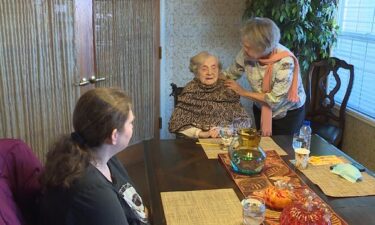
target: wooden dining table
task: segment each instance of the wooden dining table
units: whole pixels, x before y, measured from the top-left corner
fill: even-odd
[[[205,154],[201,146],[196,144],[195,140],[183,139],[175,139],[173,140],[154,140],[144,141],[142,150],[142,162],[138,165],[142,165],[130,172],[131,177],[138,176],[143,173],[142,179],[137,179],[138,185],[141,189],[144,200],[149,209],[151,224],[158,225],[162,225],[167,224],[164,214],[160,192],[203,190],[212,189],[231,188],[235,191],[239,199],[245,198],[218,159],[208,159]],[[298,176],[317,194],[340,216],[349,224],[358,225],[364,225],[375,224],[375,196],[335,198],[327,196],[300,171],[295,170]],[[349,161],[354,161],[351,157],[327,142],[317,135],[313,135],[311,142],[311,155],[337,155],[346,157]],[[290,160],[294,158],[294,152],[292,146],[292,136],[273,136],[272,139],[289,154],[281,157],[289,167],[295,169]],[[373,172],[367,169],[368,173],[375,177]]]

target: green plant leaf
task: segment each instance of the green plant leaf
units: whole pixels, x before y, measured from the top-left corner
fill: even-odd
[[[284,15],[282,14],[279,19],[280,22],[282,23],[284,20]]]

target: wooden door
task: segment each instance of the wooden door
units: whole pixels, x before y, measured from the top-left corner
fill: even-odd
[[[158,100],[158,86],[159,82],[158,73],[158,59],[155,59],[158,39],[152,41],[152,50],[145,54],[152,54],[142,62],[147,72],[127,70],[118,63],[133,65],[140,64],[139,58],[125,58],[111,63],[111,68],[118,68],[114,70],[104,70],[103,56],[99,53],[95,58],[95,51],[100,48],[94,37],[93,20],[93,14],[94,0],[1,0],[0,5],[0,138],[20,138],[30,145],[42,161],[49,146],[58,135],[72,132],[71,118],[75,103],[84,90],[98,86],[117,86],[126,90],[133,96],[134,106],[138,119],[133,143],[154,137],[158,134],[156,125],[158,116],[158,104],[154,105]],[[77,85],[82,78],[89,80],[92,76],[100,77],[102,75],[108,75],[106,82],[101,83],[90,82],[83,87]],[[133,52],[128,50],[115,49],[112,59],[117,59]],[[126,2],[135,6],[141,1],[110,0],[101,2],[112,2],[112,6],[116,6],[122,2]],[[132,43],[127,42],[113,47],[130,48]],[[152,33],[156,36],[158,23],[153,20],[154,27]],[[116,33],[116,26],[109,26],[110,33]],[[144,1],[150,3],[151,7],[155,7],[155,1]],[[158,11],[153,8],[153,13],[158,16]],[[141,39],[142,35],[130,37],[137,38]],[[141,7],[137,8],[140,12],[145,8]],[[122,11],[116,11],[116,15],[120,15]],[[116,39],[117,41],[121,41],[121,35]],[[137,30],[145,28],[137,26]],[[119,54],[124,51],[128,54]]]

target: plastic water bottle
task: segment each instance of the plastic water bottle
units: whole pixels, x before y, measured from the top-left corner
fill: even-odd
[[[305,120],[303,123],[302,127],[300,129],[299,135],[300,137],[303,141],[301,145],[301,148],[304,148],[310,150],[311,138],[312,130],[310,126],[310,121]]]
[[[309,150],[310,150],[311,137],[311,133],[310,122],[305,120],[302,126],[298,132],[294,134],[293,139],[293,144],[292,144],[294,149],[301,148],[305,148]]]

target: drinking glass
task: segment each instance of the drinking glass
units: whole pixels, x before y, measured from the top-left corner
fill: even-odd
[[[222,144],[226,149],[229,146],[233,138],[233,133],[234,135],[233,129],[233,125],[227,122],[224,122],[219,125],[219,135],[221,139],[222,143]]]
[[[296,149],[295,150],[295,166],[299,169],[306,169],[308,165],[310,151],[308,149],[302,148],[298,148]]]
[[[234,132],[237,133],[242,129],[246,129],[251,128],[252,124],[252,122],[250,118],[240,117],[236,117],[238,118],[234,118],[233,123]]]
[[[265,214],[266,210],[265,203],[264,199],[257,196],[250,196],[241,201],[243,208],[243,224],[246,225],[258,225],[262,224],[265,218]]]

